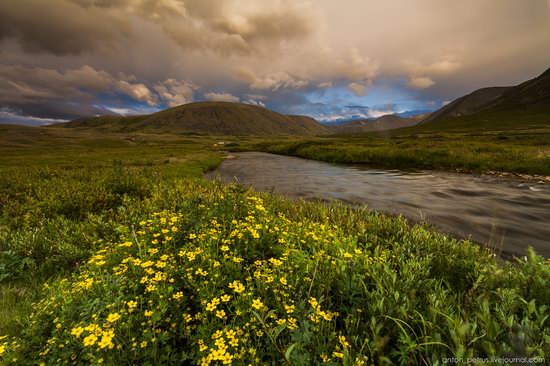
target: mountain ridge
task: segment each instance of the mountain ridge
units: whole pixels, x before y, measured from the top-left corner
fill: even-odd
[[[134,116],[102,116],[78,119],[73,121],[53,125],[54,127],[69,128],[90,128],[105,132],[146,132],[179,133],[215,134],[232,135],[315,135],[330,134],[329,130],[314,119],[306,116],[284,115],[262,107],[247,104],[224,102],[195,102],[171,108],[148,115]]]

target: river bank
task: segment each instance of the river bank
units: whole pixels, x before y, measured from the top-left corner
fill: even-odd
[[[239,183],[260,190],[278,193],[297,198],[338,201],[353,205],[367,205],[371,209],[393,215],[401,214],[414,222],[426,221],[443,231],[460,238],[469,238],[490,248],[505,257],[525,254],[527,247],[531,244],[541,255],[550,256],[550,247],[547,239],[550,235],[550,229],[539,223],[550,221],[550,186],[543,184],[488,175],[470,175],[438,171],[416,170],[405,171],[392,169],[366,168],[361,165],[341,165],[257,152],[232,153],[236,158],[225,160],[218,169],[208,174],[211,178],[219,175],[225,182],[237,179]]]

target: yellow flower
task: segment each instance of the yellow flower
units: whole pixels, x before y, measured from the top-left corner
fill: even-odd
[[[107,318],[107,321],[112,323],[117,321],[121,318],[120,317],[119,313],[111,313],[113,314],[109,314]]]
[[[0,345],[0,356],[4,354],[6,350],[6,347],[4,345]]]
[[[348,259],[353,258],[353,255],[347,252],[345,252],[343,256]]]
[[[256,298],[258,299],[253,300],[252,307],[258,310],[261,310],[264,306],[260,298]]]
[[[341,335],[339,337],[339,341],[341,345],[345,348],[349,347],[349,343],[347,341],[345,336]]]
[[[231,297],[230,295],[225,294],[221,296],[221,300],[224,302],[226,302],[230,301]]]
[[[333,356],[334,356],[338,358],[343,358],[344,354],[343,356],[343,353],[335,351],[333,352]]]
[[[148,317],[152,316],[153,312],[154,311],[147,310],[144,312],[144,316],[147,317]]]
[[[295,306],[293,305],[287,305],[285,304],[284,306],[287,313],[288,314],[292,314],[294,312],[295,308]]]
[[[92,334],[84,338],[83,342],[84,346],[90,346],[94,345],[98,338],[96,335]]]
[[[232,362],[233,356],[228,353],[224,353],[223,355],[219,357],[219,360],[222,361],[223,364],[231,364]]]
[[[72,328],[71,333],[71,335],[73,335],[77,337],[81,337],[80,336],[84,330],[84,328],[80,327],[74,327],[76,328]]]
[[[217,311],[216,312],[216,317],[221,318],[219,319],[224,319],[226,316],[226,314],[224,310],[219,310]]]
[[[280,260],[274,258],[270,258],[269,261],[275,266],[279,266],[283,264],[284,263]]]
[[[129,309],[129,312],[133,312],[133,311],[137,306],[137,302],[135,301],[129,301],[128,300],[127,305]]]
[[[233,289],[234,291],[238,293],[242,293],[245,289],[244,285],[240,282],[236,280],[229,284],[229,288]]]
[[[109,331],[105,331],[103,332],[101,341],[98,344],[99,347],[103,349],[104,348],[109,347],[107,348],[111,349],[115,346],[114,345],[112,342],[112,340],[114,336],[114,332],[111,330]]]
[[[323,362],[328,362],[330,360],[329,356],[328,356],[325,354],[321,354],[320,356]]]
[[[173,294],[172,298],[176,300],[177,300],[183,297],[183,293],[181,292],[176,292],[178,293]]]

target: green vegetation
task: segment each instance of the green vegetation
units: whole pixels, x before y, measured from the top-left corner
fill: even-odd
[[[258,150],[272,153],[297,156],[305,158],[338,163],[361,163],[391,168],[401,168],[406,169],[415,168],[455,170],[484,173],[494,171],[524,174],[550,175],[550,130],[542,130],[537,134],[530,132],[476,134],[454,134],[446,133],[408,134],[412,130],[408,128],[381,133],[317,138],[305,138],[281,139],[269,141],[259,141],[232,148],[236,150]]]
[[[340,205],[295,201],[202,180],[199,175],[220,163],[221,153],[212,149],[214,138],[143,135],[126,136],[44,131],[49,137],[22,134],[19,143],[0,146],[0,364],[194,364],[310,364],[325,361],[331,364],[442,364],[442,357],[509,355],[543,356],[550,353],[550,262],[531,252],[526,260],[501,263],[489,252],[471,243],[451,239],[426,226],[410,224],[405,220]]]

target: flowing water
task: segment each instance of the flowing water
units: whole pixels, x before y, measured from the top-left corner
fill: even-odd
[[[292,157],[255,152],[233,154],[234,158],[225,160],[218,169],[206,175],[210,178],[219,177],[226,182],[235,180],[241,184],[263,191],[271,191],[289,196],[310,199],[337,200],[351,204],[366,204],[371,209],[391,214],[400,214],[415,221],[424,220],[435,225],[442,231],[460,238],[470,238],[474,241],[494,248],[504,256],[524,255],[528,246],[533,246],[539,254],[550,257],[550,185],[490,176],[480,176],[437,171],[416,170],[410,171],[378,169],[357,165],[339,165]]]

